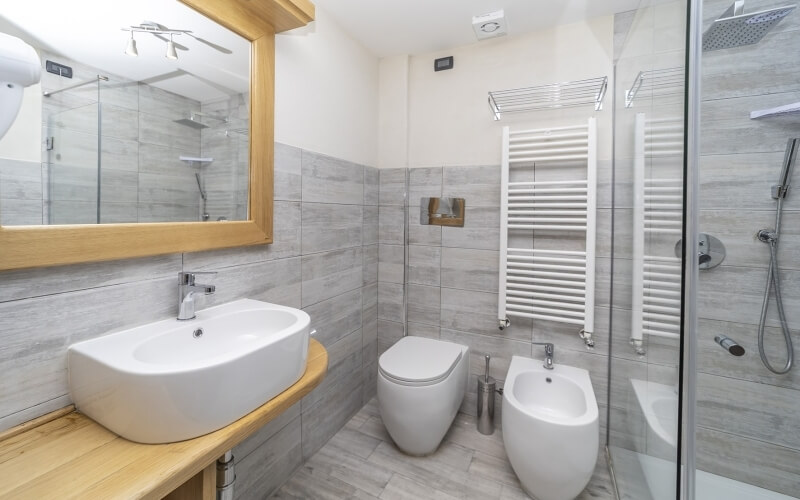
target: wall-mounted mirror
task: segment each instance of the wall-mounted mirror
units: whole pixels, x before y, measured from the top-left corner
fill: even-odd
[[[42,0],[28,0],[5,6],[0,13],[0,32],[19,38],[36,48],[42,67],[41,83],[27,87],[21,111],[0,145],[0,270],[45,266],[203,250],[272,242],[272,182],[274,106],[274,33],[302,26],[314,19],[314,5],[308,0],[144,0],[122,3],[93,0],[76,0],[62,5]]]
[[[0,223],[7,226],[25,225],[246,220],[248,194],[250,41],[177,1],[145,0],[115,4],[113,8],[101,0],[80,0],[80,20],[74,23],[75,3],[32,0],[8,4],[0,14],[0,31],[19,38],[36,48],[42,66],[40,83],[27,88],[17,119],[0,146]]]

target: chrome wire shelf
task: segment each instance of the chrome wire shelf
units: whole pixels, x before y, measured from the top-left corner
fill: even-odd
[[[625,93],[625,108],[631,108],[634,102],[637,97],[646,96],[651,98],[684,93],[684,70],[681,66],[673,68],[657,69],[639,72],[630,88]]]
[[[589,105],[593,105],[595,110],[601,110],[608,84],[608,76],[596,78],[514,89],[497,91],[489,91],[488,96],[488,102],[495,120],[500,120],[503,114]]]

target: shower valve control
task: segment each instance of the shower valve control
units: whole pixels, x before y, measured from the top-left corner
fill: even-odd
[[[759,241],[766,243],[771,243],[777,240],[777,236],[775,232],[767,229],[762,229],[757,232],[756,236]]]
[[[701,232],[698,236],[696,256],[697,254],[698,269],[703,270],[710,269],[716,267],[722,263],[726,255],[726,250],[721,240],[711,235]],[[677,258],[682,258],[682,240],[678,240],[675,246],[675,254]]]

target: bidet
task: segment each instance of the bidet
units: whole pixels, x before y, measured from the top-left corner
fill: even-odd
[[[540,361],[514,355],[507,374],[503,395],[502,419],[504,443],[509,460],[525,491],[538,500],[572,500],[585,488],[593,474],[597,458],[599,442],[599,411],[589,375],[586,370],[557,364],[550,370]]]

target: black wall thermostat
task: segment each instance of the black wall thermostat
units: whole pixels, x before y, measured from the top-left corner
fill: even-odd
[[[449,56],[447,57],[435,59],[434,68],[435,71],[439,71],[452,69],[454,65],[454,56]]]

